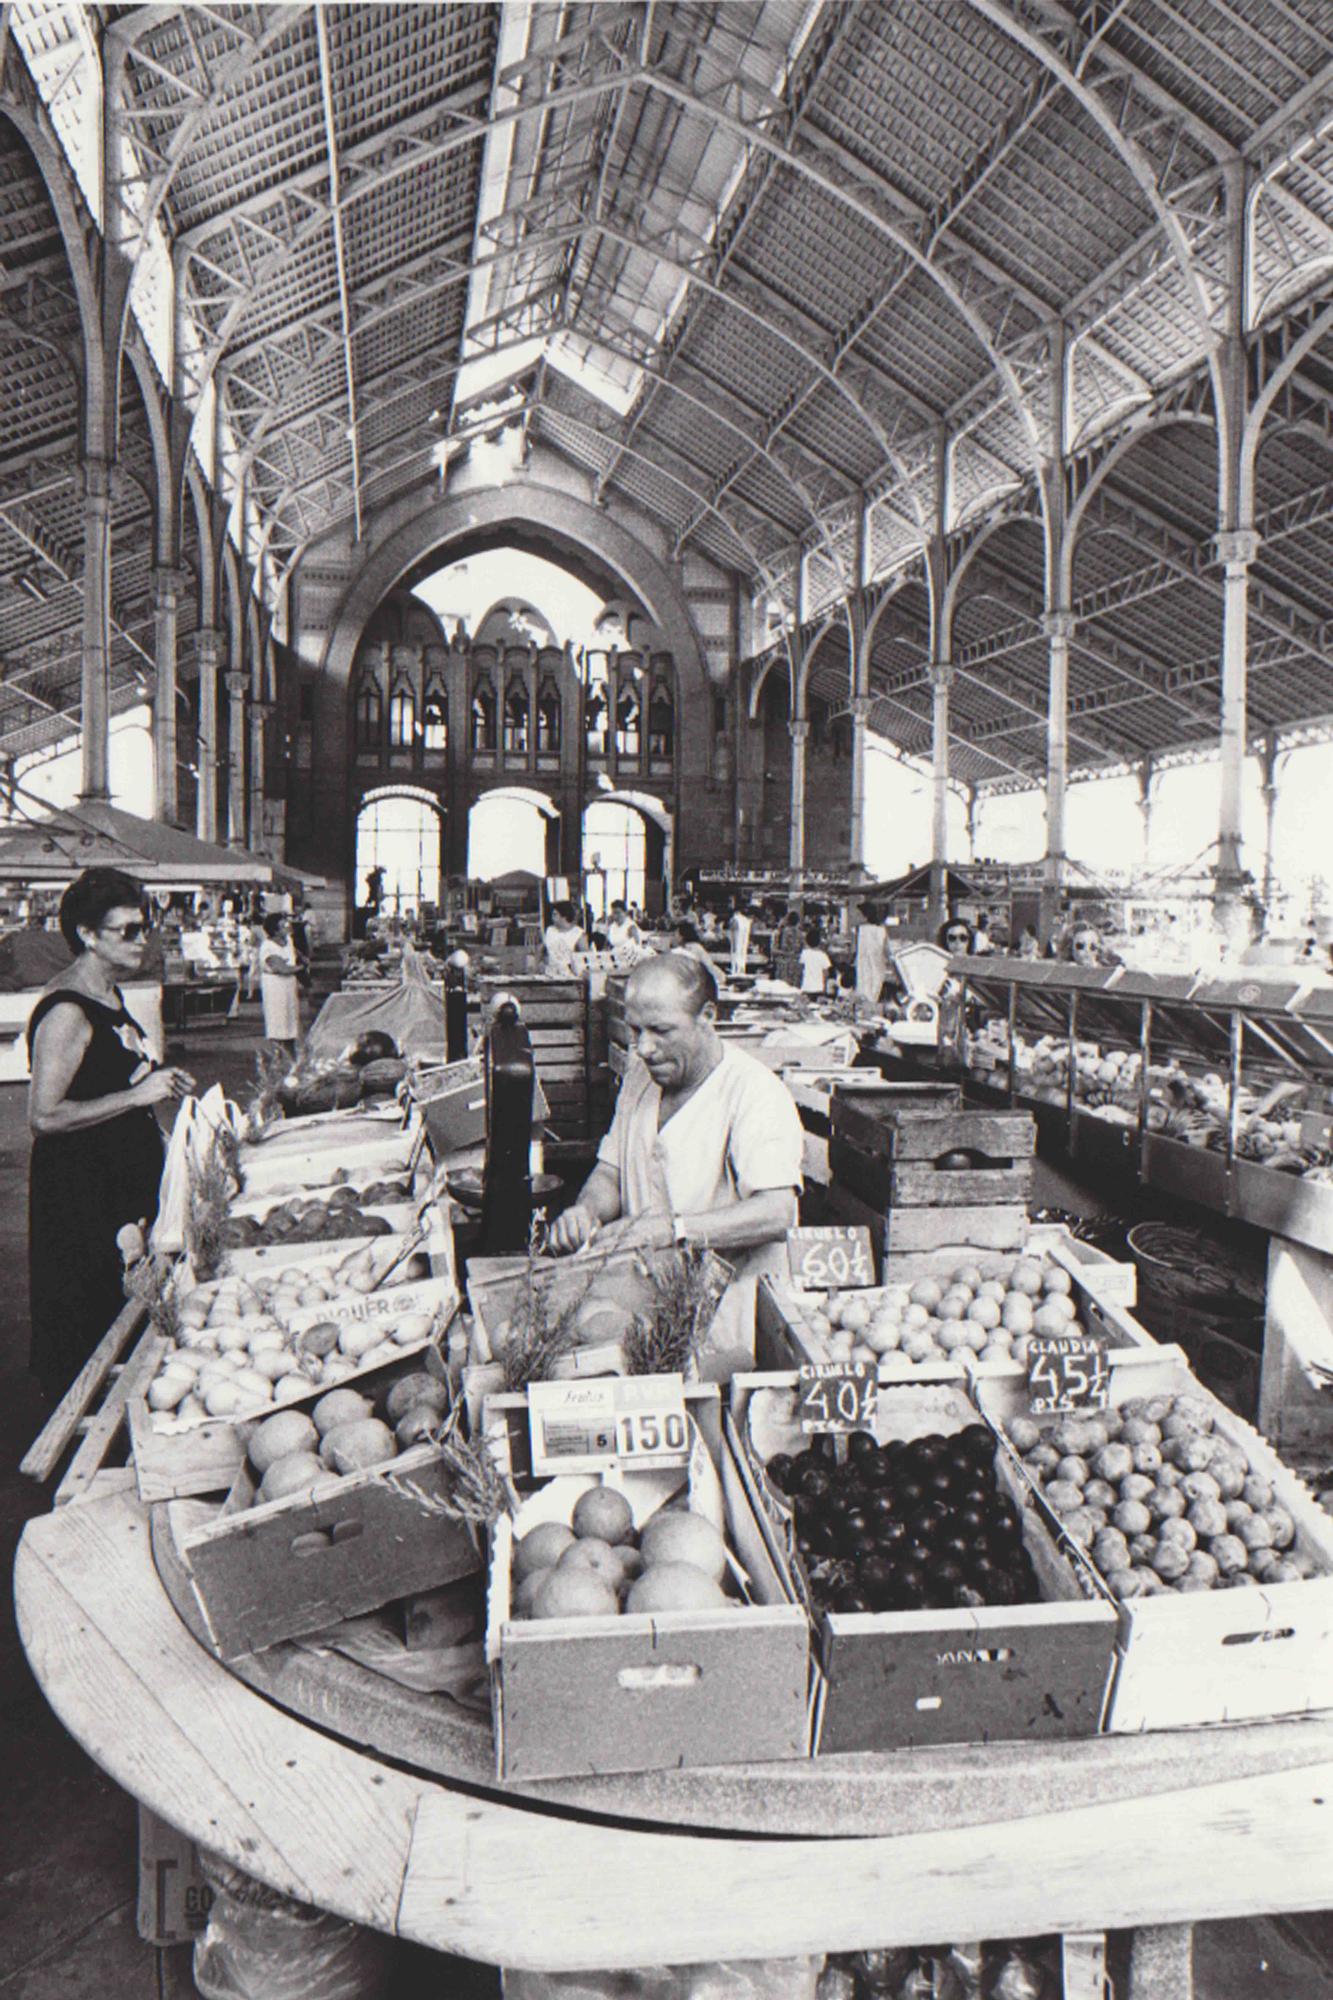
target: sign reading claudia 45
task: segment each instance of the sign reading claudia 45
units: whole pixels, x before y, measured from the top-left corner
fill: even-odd
[[[1105,1408],[1108,1400],[1109,1368],[1104,1348],[1090,1337],[1072,1336],[1031,1336],[1028,1352],[1028,1382],[1031,1412],[1035,1415],[1066,1413],[1078,1410]]]

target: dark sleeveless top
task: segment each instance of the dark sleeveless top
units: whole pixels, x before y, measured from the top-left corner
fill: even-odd
[[[124,1304],[122,1259],[115,1238],[123,1224],[154,1219],[165,1149],[155,1110],[145,1105],[75,1131],[36,1136],[32,1146],[29,1210],[32,1365],[51,1395],[62,1394]],[[91,1038],[66,1095],[72,1101],[90,1101],[124,1091],[157,1066],[143,1034],[117,990],[115,1005],[71,989],[57,989],[45,995],[32,1011],[27,1032],[30,1055],[40,1022],[59,1004],[76,1005],[91,1024]]]

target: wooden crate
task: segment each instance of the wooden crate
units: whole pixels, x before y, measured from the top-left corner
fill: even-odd
[[[933,1105],[896,1108],[881,1104],[875,1095],[858,1098],[835,1092],[831,1114],[831,1129],[834,1137],[868,1157],[898,1167],[908,1163],[930,1166],[951,1152],[966,1152],[979,1158],[979,1164],[1031,1160],[1036,1150],[1036,1127],[1030,1115],[1022,1111],[966,1110]]]
[[[974,1206],[1030,1200],[1033,1172],[1032,1157],[965,1168],[946,1168],[934,1159],[889,1161],[861,1150],[834,1133],[827,1144],[831,1179],[842,1184],[868,1205],[883,1210],[904,1208]]]
[[[961,1085],[920,1081],[897,1082],[869,1077],[865,1085],[839,1085],[832,1093],[829,1110],[830,1130],[870,1151],[884,1147],[884,1133],[895,1130],[902,1120],[913,1113],[962,1112]]]
[[[451,1481],[434,1446],[416,1446],[386,1465],[321,1483],[312,1493],[252,1506],[257,1482],[244,1460],[221,1512],[212,1521],[177,1536],[217,1652],[228,1661],[263,1649],[279,1641],[319,1630],[414,1593],[427,1591],[479,1570],[481,1553],[473,1529],[432,1512],[426,1502],[448,1496]]]
[[[815,1754],[873,1752],[962,1742],[1049,1741],[1093,1736],[1101,1725],[1113,1669],[1117,1624],[1115,1611],[1097,1580],[1058,1539],[997,1436],[996,1478],[1017,1505],[1043,1602],[1021,1606],[869,1613],[815,1612],[821,1677],[815,1720]],[[764,1474],[749,1423],[751,1401],[759,1391],[791,1392],[798,1378],[786,1375],[738,1376],[731,1385],[730,1434],[755,1507],[794,1601],[810,1604],[788,1505]],[[947,1381],[881,1384],[876,1429],[880,1440],[959,1430],[979,1419],[963,1385]]]
[[[1028,1239],[1029,1223],[1026,1203],[924,1207],[884,1211],[863,1201],[835,1179],[826,1190],[825,1201],[829,1220],[868,1228],[879,1259],[949,1247],[1002,1251],[1021,1249]]]
[[[1333,1709],[1333,1522],[1268,1442],[1199,1383],[1176,1350],[1160,1348],[1161,1376],[1150,1383],[1115,1359],[1111,1365],[1110,1400],[1116,1405],[1135,1395],[1188,1393],[1208,1404],[1216,1432],[1242,1450],[1251,1468],[1271,1483],[1276,1499],[1296,1522],[1296,1546],[1313,1559],[1319,1572],[1309,1579],[1254,1588],[1165,1595],[1120,1603],[1117,1667],[1106,1726],[1111,1733],[1130,1733],[1292,1716]],[[978,1383],[978,1400],[987,1408],[988,1391]]]
[[[669,1251],[641,1252],[630,1248],[603,1253],[594,1248],[575,1259],[538,1259],[534,1267],[534,1282],[546,1294],[551,1310],[606,1302],[620,1308],[626,1316],[649,1308],[655,1290],[642,1269],[643,1262],[673,1254]],[[492,1334],[509,1318],[522,1299],[528,1280],[529,1263],[525,1256],[469,1259],[468,1290],[473,1319],[472,1359],[483,1366],[493,1361]],[[598,1335],[595,1326],[589,1330],[589,1341],[555,1365],[555,1376],[625,1372],[618,1335]],[[712,1259],[720,1285],[729,1273],[723,1259]]]
[[[345,1144],[334,1126],[318,1138],[312,1136],[298,1145],[279,1145],[272,1141],[241,1149],[240,1171],[246,1196],[264,1195],[276,1199],[283,1194],[327,1185],[335,1172],[341,1171],[359,1178],[399,1175],[416,1165],[424,1133],[417,1115],[409,1128],[381,1123],[377,1135]]]
[[[1061,1225],[1039,1225],[1032,1230],[1024,1251],[1033,1257],[1048,1258],[1069,1272],[1081,1327],[1103,1340],[1108,1351],[1147,1370],[1130,1394],[1154,1394],[1166,1378],[1154,1371],[1154,1357],[1167,1356],[1171,1365],[1182,1357],[1176,1347],[1159,1347],[1147,1330],[1098,1281],[1103,1265],[1113,1272],[1122,1268],[1095,1252],[1092,1264],[1083,1261],[1089,1246],[1076,1242]],[[760,1369],[780,1371],[830,1359],[826,1341],[812,1330],[800,1309],[804,1294],[779,1280],[765,1276],[758,1281],[756,1301],[756,1356]],[[887,1368],[882,1379],[892,1382],[973,1377],[988,1384],[988,1414],[1007,1417],[1027,1412],[1027,1369],[1017,1361],[985,1361],[971,1355],[965,1360],[924,1362],[910,1375]],[[882,1282],[909,1284],[924,1276],[947,1280],[958,1263],[975,1260],[975,1253],[962,1246],[892,1258],[885,1268]]]
[[[496,1525],[490,1560],[487,1650],[492,1669],[497,1772],[504,1779],[527,1779],[760,1762],[802,1757],[808,1753],[809,1631],[803,1611],[789,1601],[721,1431],[717,1388],[700,1386],[685,1391],[698,1442],[691,1477],[719,1487],[727,1537],[748,1579],[750,1599],[713,1611],[536,1621],[511,1618],[512,1525],[506,1517]],[[578,1495],[598,1482],[588,1476],[537,1483],[526,1506],[534,1517],[568,1519]],[[623,1486],[640,1519],[686,1481],[684,1470],[625,1472]],[[508,1436],[521,1396],[487,1400],[487,1433]]]
[[[146,1400],[147,1379],[139,1379],[127,1410],[135,1474],[140,1496],[146,1503],[219,1492],[230,1488],[244,1460],[244,1439],[254,1420],[217,1419],[175,1428],[169,1413],[150,1412]],[[437,1310],[446,1328],[456,1307],[456,1295],[443,1300],[439,1283],[432,1279],[367,1295],[355,1295],[300,1310],[289,1323],[298,1330],[326,1319],[366,1322],[373,1319],[388,1331],[396,1317]],[[443,1373],[438,1331],[425,1340],[401,1347],[394,1359],[355,1371],[336,1386],[348,1386],[373,1399],[405,1373],[419,1371]],[[312,1384],[308,1395],[281,1407],[308,1410],[331,1386]]]

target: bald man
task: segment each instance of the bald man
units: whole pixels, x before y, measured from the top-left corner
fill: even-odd
[[[599,1230],[626,1220],[626,1238],[637,1246],[660,1248],[687,1241],[714,1248],[736,1271],[710,1345],[753,1351],[754,1280],[762,1273],[786,1274],[785,1234],[796,1220],[804,1139],[799,1113],[783,1082],[755,1058],[722,1042],[716,1031],[716,983],[710,970],[694,958],[673,951],[637,966],[626,983],[626,1015],[634,1049],[612,1126],[600,1145],[597,1165],[578,1198],[551,1226],[550,1247],[557,1255],[577,1250]]]

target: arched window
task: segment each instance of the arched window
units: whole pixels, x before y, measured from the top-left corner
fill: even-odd
[[[494,691],[488,679],[478,679],[474,686],[471,717],[472,739],[473,752],[493,753],[496,746],[496,701]]]
[[[537,749],[539,754],[556,756],[560,755],[562,740],[562,707],[559,686],[549,674],[542,678],[538,693],[537,708]]]
[[[585,704],[585,720],[586,742],[588,754],[595,757],[605,757],[607,748],[608,720],[608,706],[604,684],[595,681],[588,687]]]
[[[660,680],[654,687],[649,708],[649,756],[655,760],[670,760],[674,754],[674,705],[670,688]]]
[[[366,673],[361,682],[356,701],[355,720],[358,752],[379,754],[382,747],[382,700],[379,685],[372,673]]]
[[[507,756],[526,757],[528,753],[530,720],[528,693],[526,683],[516,675],[509,681],[504,707],[504,749]]]
[[[616,754],[623,759],[637,759],[641,748],[640,720],[641,711],[638,691],[632,684],[622,683],[618,692],[616,708]]]
[[[400,683],[392,693],[389,706],[389,739],[391,752],[411,751],[414,743],[416,731],[416,707],[415,694],[409,686]]]
[[[435,684],[427,689],[423,706],[422,727],[423,748],[428,758],[434,761],[443,758],[447,752],[448,738],[447,704],[444,691]]]

